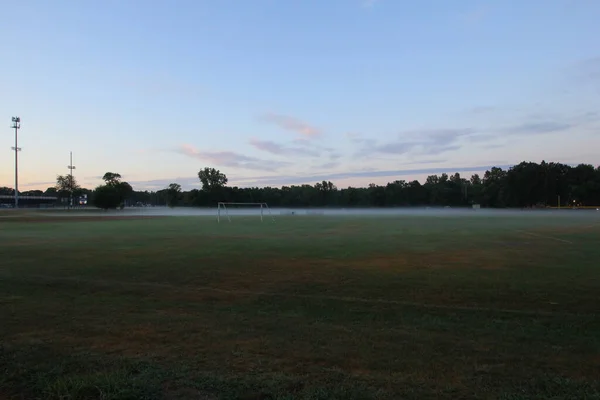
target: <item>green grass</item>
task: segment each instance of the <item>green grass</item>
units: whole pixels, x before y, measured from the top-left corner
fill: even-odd
[[[526,214],[522,217],[281,217],[274,223],[236,216],[231,223],[216,224],[213,218],[187,217],[133,219],[12,217],[0,220],[0,398],[47,399],[398,399],[600,399],[600,219],[595,212],[584,214]]]

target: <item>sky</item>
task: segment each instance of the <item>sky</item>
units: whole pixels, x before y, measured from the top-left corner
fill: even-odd
[[[0,186],[14,187],[14,131],[10,129],[11,117],[20,116],[19,190],[44,189],[55,184],[57,174],[68,174],[69,152],[73,152],[74,175],[82,186],[92,188],[101,183],[101,176],[108,171],[119,173],[138,190],[157,190],[175,181],[187,189],[199,187],[197,170],[213,166],[226,174],[232,186],[277,186],[331,180],[339,187],[382,184],[399,179],[423,181],[427,175],[458,172],[467,177],[493,166],[507,167],[523,161],[600,164],[600,0],[424,0],[416,1],[382,0],[55,0],[0,1],[5,18],[0,26],[0,121],[6,121],[0,132]]]

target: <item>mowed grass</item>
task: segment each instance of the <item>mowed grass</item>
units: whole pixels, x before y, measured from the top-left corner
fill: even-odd
[[[255,217],[234,217],[232,223],[217,224],[214,218],[182,217],[133,219],[34,217],[0,219],[0,399],[427,399],[600,399],[600,214],[523,213],[523,217],[507,216],[406,217],[281,217],[262,223]]]

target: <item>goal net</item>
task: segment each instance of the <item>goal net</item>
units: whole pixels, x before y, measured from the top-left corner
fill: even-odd
[[[222,218],[226,218],[231,223],[231,216],[241,216],[260,217],[261,223],[265,218],[269,218],[274,221],[274,218],[267,203],[248,203],[226,202],[218,202],[217,220],[219,223]]]

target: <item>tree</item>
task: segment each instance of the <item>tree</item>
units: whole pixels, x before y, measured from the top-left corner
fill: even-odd
[[[110,209],[115,209],[121,205],[121,198],[120,194],[118,190],[115,186],[109,185],[100,185],[94,190],[93,197],[93,204],[97,207],[105,210]]]
[[[96,189],[96,200],[89,190],[81,188],[78,194],[87,193],[92,202],[103,208],[115,208],[130,202],[160,205],[214,206],[216,201],[245,202],[265,202],[274,207],[300,207],[323,206],[358,207],[433,206],[466,206],[475,203],[485,207],[537,207],[565,205],[600,206],[600,166],[583,164],[572,167],[565,164],[543,161],[539,163],[531,162],[522,162],[506,170],[496,167],[491,168],[482,175],[473,175],[467,180],[458,173],[427,176],[426,182],[395,180],[385,185],[372,184],[367,187],[350,187],[338,190],[332,182],[325,180],[312,185],[295,185],[278,187],[227,187],[227,176],[213,168],[204,168],[197,173],[203,188],[184,192],[179,184],[174,183],[158,191],[135,191],[118,173],[108,172],[103,176],[104,184]],[[55,196],[58,192],[57,187],[46,189],[45,195]],[[12,195],[13,191],[9,188],[0,188],[0,194]],[[63,191],[70,186],[66,177],[62,186]]]
[[[41,196],[45,193],[43,191],[39,190],[29,190],[21,193],[22,195],[27,196]]]
[[[117,173],[108,172],[104,174],[103,179],[105,181],[105,185],[100,185],[95,189],[93,197],[93,203],[98,207],[103,209],[114,208],[124,208],[126,200],[134,193],[132,186],[127,182],[121,181],[121,175]]]
[[[494,167],[485,172],[483,180],[482,197],[484,205],[492,207],[507,207],[507,184],[506,180],[507,172],[498,167]]]
[[[56,183],[55,187],[59,195],[60,196],[70,198],[70,202],[69,203],[71,207],[73,204],[73,198],[80,189],[80,187],[76,180],[73,176],[69,174],[70,175],[58,175],[56,179]]]
[[[167,187],[166,191],[167,197],[167,205],[170,207],[174,207],[178,204],[181,197],[182,191],[181,185],[180,185],[176,183],[172,183]]]
[[[58,175],[56,179],[56,183],[55,187],[58,193],[61,195],[71,194],[76,191],[80,189],[80,187],[76,180],[74,176],[70,175]]]
[[[226,175],[222,173],[218,170],[214,168],[205,167],[205,168],[199,171],[198,174],[199,179],[202,185],[202,190],[207,191],[211,191],[217,188],[221,188],[225,186],[228,182]]]
[[[49,187],[44,191],[44,195],[47,196],[56,196],[58,193],[58,189],[57,191],[56,187]]]
[[[14,190],[13,188],[5,187],[0,187],[0,195],[14,195]]]
[[[102,179],[104,180],[107,185],[117,185],[121,182],[121,178],[122,178],[120,174],[111,172],[106,172],[103,177]]]

